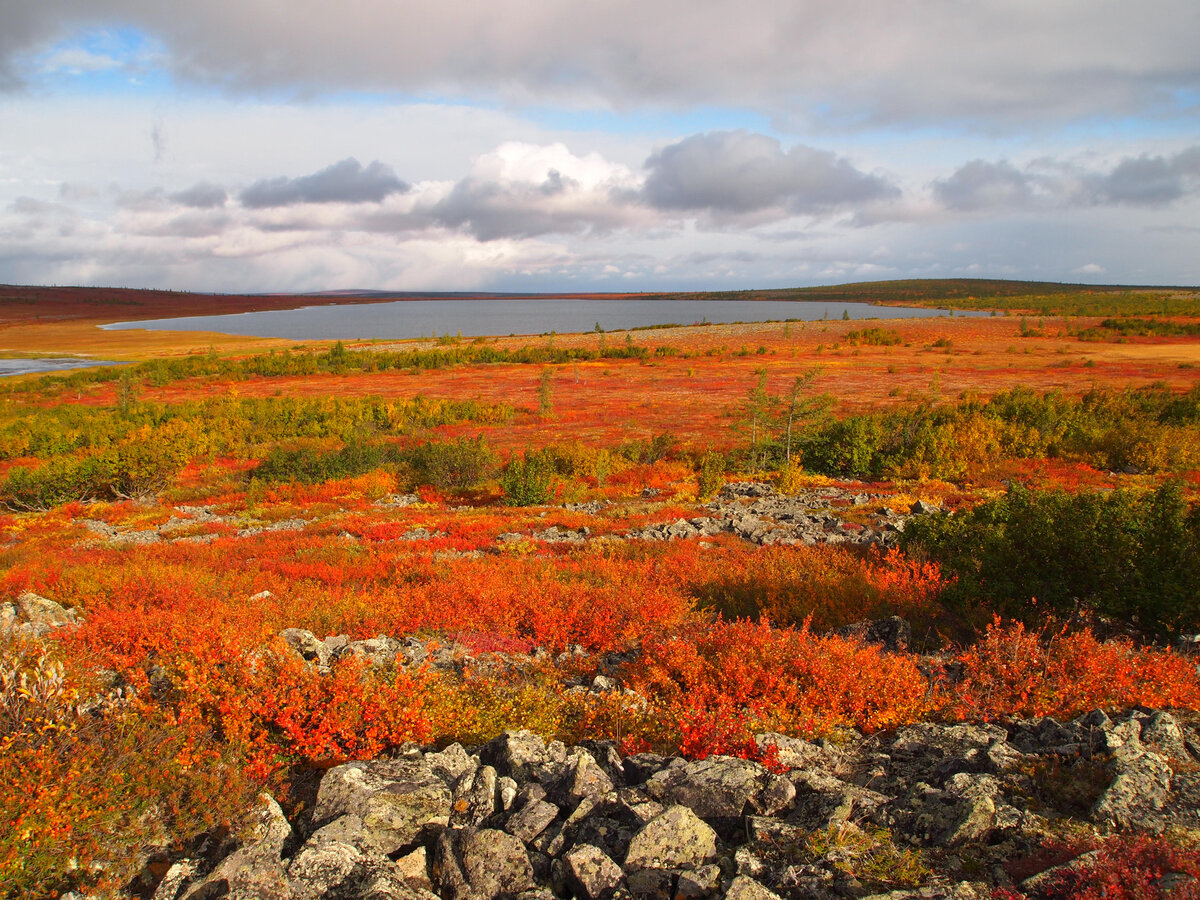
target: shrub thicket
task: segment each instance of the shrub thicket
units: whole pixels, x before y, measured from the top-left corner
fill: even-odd
[[[954,578],[945,590],[945,599],[961,608],[984,609],[1033,623],[1048,615],[1105,617],[1131,623],[1150,634],[1162,635],[1200,629],[1200,507],[1188,507],[1177,484],[1167,483],[1155,492],[1139,496],[1124,492],[1100,493],[1033,492],[1016,486],[1005,495],[960,515],[924,517],[911,522],[902,535],[904,549],[923,553],[940,563],[943,573]]]

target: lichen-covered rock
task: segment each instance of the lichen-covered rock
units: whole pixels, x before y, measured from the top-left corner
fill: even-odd
[[[1137,750],[1123,750],[1114,755],[1110,766],[1113,776],[1112,782],[1095,803],[1090,813],[1092,821],[1124,828],[1137,825],[1153,827],[1156,815],[1163,809],[1171,788],[1172,771],[1166,760],[1158,754]]]
[[[305,660],[319,666],[328,666],[331,660],[330,649],[309,630],[297,628],[288,628],[280,632],[280,636],[289,647],[298,655]]]
[[[320,825],[349,814],[357,816],[372,839],[386,853],[392,853],[413,843],[425,830],[448,824],[452,803],[451,791],[423,759],[400,759],[353,762],[329,770],[322,779],[312,817],[314,824]]]
[[[449,784],[454,784],[466,772],[475,770],[479,764],[477,760],[468,754],[461,744],[455,742],[439,752],[424,754],[424,760],[433,772]]]
[[[233,900],[284,900],[292,895],[282,856],[294,839],[293,831],[277,802],[268,795],[263,794],[240,846],[224,859],[199,883],[189,885],[180,892],[184,882],[178,882],[175,895],[165,896],[161,900],[205,900],[210,897],[221,897]]]
[[[569,753],[566,770],[549,790],[548,795],[553,802],[566,809],[573,810],[585,799],[595,799],[612,791],[614,786],[610,778],[587,750],[577,748]]]
[[[494,829],[469,828],[446,830],[439,837],[435,845],[432,868],[433,879],[445,900],[494,900],[502,896],[511,896],[535,887],[530,860],[522,842],[513,836]]]
[[[725,895],[725,900],[780,900],[779,896],[748,876],[744,875],[739,875],[734,878]]]
[[[527,843],[531,842],[545,831],[545,829],[559,816],[559,809],[554,805],[543,800],[535,799],[527,803],[511,816],[505,826],[506,831]]]
[[[481,762],[492,766],[501,775],[510,777],[519,782],[534,780],[540,780],[539,775],[544,776],[547,764],[550,760],[545,743],[539,736],[527,730],[505,732],[486,744],[481,750],[479,755]]]
[[[642,868],[665,869],[694,868],[716,859],[716,832],[687,806],[674,805],[644,826],[633,838],[624,862],[624,867],[627,872]]]
[[[612,895],[623,880],[623,870],[607,855],[600,848],[587,844],[581,844],[576,846],[563,857],[567,885],[579,900],[605,900]]]
[[[679,804],[689,808],[703,819],[728,819],[742,816],[746,811],[749,801],[759,793],[765,783],[767,772],[761,765],[744,759],[722,756],[712,756],[700,761],[674,760],[667,768],[657,773],[646,782],[645,789],[653,798],[665,804]]]
[[[497,783],[497,773],[493,767],[485,765],[463,774],[454,787],[451,813],[449,823],[453,828],[466,825],[479,826],[496,811]]]

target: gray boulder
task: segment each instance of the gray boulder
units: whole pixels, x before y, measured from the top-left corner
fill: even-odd
[[[748,876],[744,875],[739,875],[734,878],[725,895],[725,900],[780,900],[779,896]]]
[[[1115,753],[1108,769],[1113,773],[1112,782],[1095,803],[1089,815],[1092,821],[1121,828],[1154,826],[1156,818],[1166,803],[1171,789],[1172,771],[1166,760],[1158,754],[1135,749],[1123,749]]]
[[[541,834],[559,816],[559,809],[552,804],[539,799],[534,799],[527,803],[509,818],[504,830],[527,843],[531,842]]]
[[[281,857],[295,838],[292,829],[278,804],[268,794],[260,795],[258,807],[239,847],[221,861],[200,883],[189,886],[180,893],[185,879],[176,881],[174,894],[161,884],[154,900],[206,900],[211,897],[222,897],[228,900],[284,900],[291,897],[288,875]]]
[[[550,760],[545,743],[539,736],[527,730],[505,732],[487,743],[481,750],[479,756],[481,762],[492,766],[499,774],[510,777],[519,782],[542,779],[538,775],[544,776],[547,764]]]
[[[664,770],[657,773],[646,782],[645,789],[650,796],[665,804],[678,804],[690,808],[703,819],[727,819],[738,818],[744,814],[750,801],[760,792],[766,781],[767,772],[760,764],[733,757],[713,756],[699,761],[675,760]]]
[[[523,844],[520,840],[499,830],[469,828],[446,830],[439,836],[434,849],[432,870],[433,880],[445,900],[493,900],[518,894],[535,888],[531,863]]]
[[[352,762],[329,770],[322,778],[312,816],[314,824],[323,824],[345,815],[356,815],[373,842],[389,854],[413,843],[427,830],[448,824],[452,806],[452,794],[447,786],[423,759],[393,759],[368,762]]]
[[[331,661],[331,655],[329,647],[309,630],[297,628],[288,628],[280,632],[280,636],[295,653],[307,661],[319,666],[328,666]]]
[[[671,869],[694,868],[717,859],[716,833],[688,807],[675,804],[645,825],[633,838],[624,862],[625,872],[641,869]]]
[[[581,844],[576,846],[563,857],[567,885],[579,900],[605,900],[612,895],[624,879],[622,870],[610,857],[597,847],[587,844]]]
[[[460,827],[465,825],[479,826],[496,812],[497,786],[497,774],[493,767],[485,765],[474,770],[464,773],[454,787],[451,813],[449,823],[453,827]]]

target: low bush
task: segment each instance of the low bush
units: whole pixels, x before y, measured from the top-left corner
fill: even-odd
[[[1200,629],[1200,507],[1189,508],[1177,483],[1168,483],[1156,491],[1139,497],[1125,492],[1099,493],[1034,492],[1016,486],[1003,496],[956,516],[923,517],[911,521],[902,536],[902,547],[937,561],[949,581],[943,595],[946,602],[961,609],[984,609],[1028,622],[1043,620],[1046,615],[1115,618],[1156,636]]]
[[[266,482],[315,484],[331,480],[358,476],[382,467],[397,456],[392,449],[379,444],[355,442],[347,444],[335,450],[323,450],[316,446],[278,447],[269,452],[265,459],[250,473],[254,477]]]
[[[527,449],[519,456],[514,454],[510,459],[501,476],[501,482],[506,504],[514,506],[528,506],[548,503],[551,499],[551,488],[555,472],[553,458],[545,452]]]
[[[495,465],[495,455],[481,434],[473,438],[463,437],[452,440],[424,442],[406,453],[406,460],[412,468],[418,482],[430,485],[441,490],[469,490],[477,487],[492,476]]]

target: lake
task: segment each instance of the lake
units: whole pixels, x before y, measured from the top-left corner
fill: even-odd
[[[14,358],[12,359],[0,359],[0,377],[16,375],[53,372],[84,367],[122,365],[125,363],[102,360],[89,360],[74,358],[42,358],[32,359]]]
[[[461,334],[468,337],[518,334],[531,335],[593,331],[597,324],[605,331],[672,324],[751,322],[789,319],[805,321],[852,319],[888,319],[932,317],[949,314],[948,310],[880,306],[864,303],[816,302],[806,301],[526,298],[490,298],[476,299],[406,300],[374,303],[310,306],[298,309],[122,322],[102,326],[108,329],[138,329],[217,332],[234,335],[294,339],[399,339]]]

